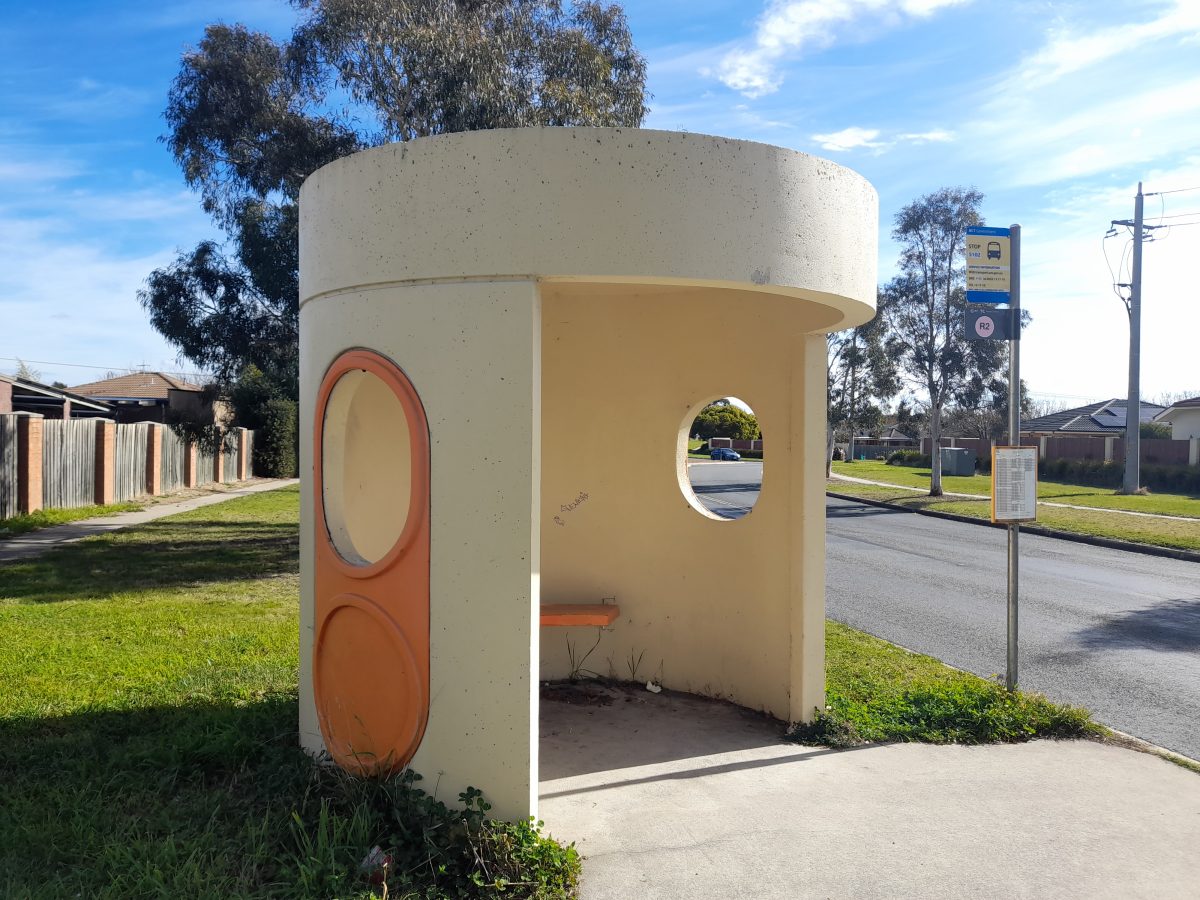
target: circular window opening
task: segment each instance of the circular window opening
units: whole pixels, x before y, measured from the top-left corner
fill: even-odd
[[[718,520],[735,520],[748,515],[759,499],[763,473],[763,440],[756,416],[750,406],[736,397],[720,397],[698,404],[689,411],[680,427],[678,454],[680,488],[690,505],[703,515]]]
[[[411,445],[408,421],[398,396],[376,375],[358,369],[342,375],[335,384],[326,404],[322,435],[322,497],[327,529],[334,547],[345,560],[356,565],[371,565],[386,556],[401,536],[408,517],[411,492]]]

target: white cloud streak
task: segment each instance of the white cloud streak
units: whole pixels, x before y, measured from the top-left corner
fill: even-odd
[[[777,66],[787,57],[799,55],[810,49],[826,47],[834,43],[851,26],[869,20],[873,28],[897,26],[911,20],[929,17],[942,8],[966,4],[972,0],[773,0],[758,21],[753,46],[735,48],[725,55],[718,69],[719,79],[729,87],[753,98],[777,91],[784,79]]]
[[[918,133],[900,133],[889,139],[880,139],[881,133],[880,129],[870,129],[854,126],[836,132],[812,135],[812,139],[823,149],[835,152],[844,152],[859,149],[873,150],[877,153],[885,152],[898,144],[912,144],[917,145],[935,142],[948,142],[954,139],[953,133],[945,130],[939,129]]]
[[[1021,87],[1027,89],[1052,83],[1067,75],[1098,65],[1152,42],[1168,38],[1195,39],[1200,29],[1200,4],[1193,0],[1177,0],[1165,14],[1148,22],[1121,24],[1080,35],[1064,31],[1053,33],[1046,45],[1023,61],[1011,80],[1010,89]]]

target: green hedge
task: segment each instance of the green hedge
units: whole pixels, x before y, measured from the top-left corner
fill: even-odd
[[[262,424],[256,431],[254,446],[254,474],[261,477],[272,477],[291,478],[296,476],[298,468],[297,402],[281,398],[274,398],[266,402],[262,411]]]
[[[886,464],[913,467],[931,467],[932,463],[930,454],[923,454],[916,450],[896,450],[889,454],[886,459]]]
[[[1039,462],[1039,474],[1043,479],[1091,486],[1118,489],[1123,485],[1124,463],[1087,460],[1052,459]],[[1150,490],[1168,493],[1200,494],[1200,468],[1168,465],[1141,465],[1140,470],[1141,485]]]

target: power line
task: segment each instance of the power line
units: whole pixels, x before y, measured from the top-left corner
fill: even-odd
[[[151,370],[147,368],[139,369],[126,366],[103,366],[41,360],[13,357],[6,357],[0,356],[0,360],[13,362],[61,367],[66,367],[135,373],[143,371],[157,371],[163,374],[193,377],[209,377],[206,373],[157,370]]]
[[[1157,196],[1176,193],[1200,190],[1200,185],[1177,189],[1156,192],[1144,194],[1143,196]]]
[[[1170,215],[1159,215],[1157,219],[1170,219],[1200,216],[1200,210],[1194,211],[1185,213]]]

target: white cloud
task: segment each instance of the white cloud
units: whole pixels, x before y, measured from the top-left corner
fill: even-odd
[[[1099,17],[1093,27],[1054,28],[1024,58],[992,79],[975,82],[969,89],[974,117],[959,127],[965,154],[978,157],[989,180],[1028,186],[1089,178],[1095,175],[1134,171],[1174,160],[1200,146],[1200,84],[1193,51],[1184,46],[1186,38],[1200,32],[1200,1],[1158,4],[1158,14],[1147,21],[1114,21],[1112,16]],[[1140,8],[1126,15],[1146,15]]]
[[[0,163],[0,245],[6,249],[0,273],[0,356],[121,367],[144,362],[156,368],[179,369],[172,350],[152,328],[136,297],[148,273],[174,259],[177,248],[216,234],[193,195],[177,186],[130,173],[115,189],[77,188],[70,180],[86,170],[81,162],[46,148],[39,163],[39,147],[30,146]],[[46,378],[74,384],[84,380],[81,369],[38,364]]]
[[[1144,23],[1124,23],[1082,34],[1074,34],[1065,30],[1053,33],[1048,43],[1021,62],[1012,80],[1027,88],[1051,83],[1067,75],[1108,61],[1119,55],[1132,52],[1151,42],[1173,37],[1194,39],[1200,30],[1200,4],[1193,0],[1176,0],[1163,15]]]
[[[948,142],[954,139],[953,133],[942,129],[938,129],[917,133],[900,133],[889,139],[880,140],[881,130],[852,126],[833,133],[811,135],[813,140],[823,149],[836,152],[843,152],[861,148],[868,149],[881,153],[900,143],[904,143],[917,145],[934,142]]]
[[[719,79],[729,87],[753,98],[776,91],[783,81],[777,65],[786,57],[800,54],[809,49],[829,46],[850,26],[868,22],[873,29],[893,27],[911,19],[926,18],[942,8],[965,4],[972,0],[773,0],[758,21],[753,46],[734,48],[725,55],[719,67]]]
[[[1155,163],[1190,151],[1200,144],[1200,78],[1193,77],[1122,94],[1109,94],[1107,98],[1064,116],[1060,111],[1063,107],[1040,102],[1041,96],[1033,93],[1016,104],[1006,104],[970,127],[993,161],[1004,164],[1007,180],[1020,185],[1048,184]],[[1145,134],[1154,135],[1151,141],[1127,127],[1136,121]]]
[[[899,141],[917,144],[951,142],[954,138],[954,133],[941,129],[937,129],[919,133],[904,133],[897,136]]]
[[[858,148],[879,148],[886,147],[885,143],[876,140],[880,133],[878,129],[866,129],[858,127],[849,127],[840,131],[826,134],[816,134],[811,137],[824,149],[834,151],[846,151]]]

